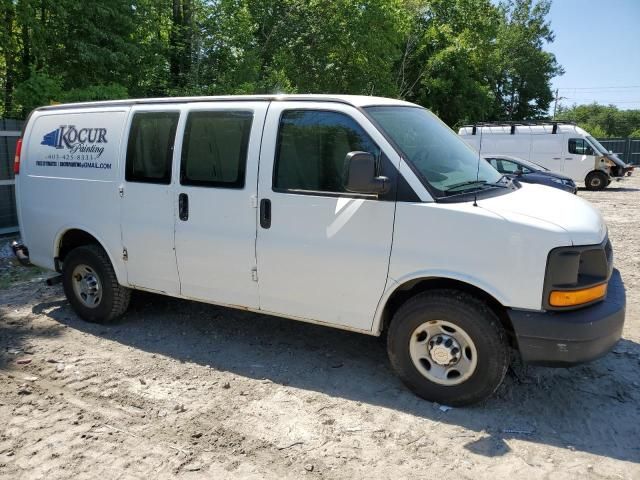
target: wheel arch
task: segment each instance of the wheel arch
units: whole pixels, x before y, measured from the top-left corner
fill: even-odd
[[[484,289],[463,280],[450,277],[438,276],[418,276],[398,283],[387,293],[380,303],[372,329],[372,334],[379,335],[387,329],[397,309],[407,300],[417,294],[426,291],[444,289],[461,291],[472,295],[486,302],[493,312],[497,315],[512,341],[514,329],[504,304],[498,300],[497,295],[488,292]]]
[[[56,236],[54,247],[54,262],[56,271],[61,271],[61,265],[68,253],[75,248],[86,245],[93,244],[99,245],[106,253],[116,274],[118,281],[121,285],[126,285],[125,278],[119,264],[115,260],[109,248],[106,248],[106,244],[99,234],[91,229],[81,226],[68,226],[61,229]]]
[[[607,181],[611,180],[611,176],[608,172],[601,169],[596,168],[591,170],[585,175],[584,179],[585,187],[589,188],[589,184],[588,181],[591,177],[596,175],[604,177],[604,181],[605,185],[601,188],[606,188],[607,184],[608,185]]]

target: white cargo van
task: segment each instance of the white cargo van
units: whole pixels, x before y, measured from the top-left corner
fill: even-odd
[[[632,172],[634,167],[626,164],[614,154],[608,151],[586,131],[575,125],[555,122],[537,124],[527,123],[479,124],[462,127],[459,131],[459,135],[474,148],[486,156],[505,154],[525,159],[547,168],[552,171],[569,177],[577,183],[584,184],[589,190],[602,190],[614,179],[620,179]]]
[[[406,384],[421,397],[448,404],[464,405],[488,397],[500,385],[509,364],[511,348],[518,349],[526,362],[566,366],[602,356],[619,340],[625,309],[624,289],[617,273],[613,275],[612,254],[605,224],[597,210],[577,196],[535,185],[523,184],[502,176],[429,111],[408,102],[373,97],[308,95],[147,99],[51,106],[36,109],[27,120],[15,163],[18,210],[22,236],[32,263],[60,272],[68,300],[80,316],[92,322],[111,322],[126,311],[132,288],[248,310],[375,335],[386,332],[390,362]]]

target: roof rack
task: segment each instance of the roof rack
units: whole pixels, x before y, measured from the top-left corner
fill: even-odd
[[[463,125],[463,128],[468,127],[472,127],[472,135],[476,135],[477,131],[477,127],[489,127],[500,126],[504,127],[506,126],[510,127],[510,134],[515,134],[515,130],[517,126],[543,126],[548,125],[552,126],[552,134],[557,134],[558,125],[571,125],[576,126],[576,122],[564,121],[536,120],[531,120],[529,121],[506,121],[484,122],[479,122],[472,124]]]

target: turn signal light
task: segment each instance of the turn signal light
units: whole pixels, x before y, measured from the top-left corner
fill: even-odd
[[[564,307],[575,306],[595,301],[601,299],[606,295],[607,289],[607,284],[603,283],[586,289],[566,291],[552,291],[549,300],[549,304],[554,307]]]
[[[14,159],[14,166],[13,170],[15,175],[19,174],[20,170],[20,160],[22,144],[22,140],[21,138],[17,140]]]

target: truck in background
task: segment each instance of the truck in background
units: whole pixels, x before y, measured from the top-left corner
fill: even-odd
[[[543,166],[552,171],[569,177],[579,184],[584,184],[588,190],[601,190],[607,187],[613,179],[619,180],[632,173],[634,167],[627,164],[603,146],[585,130],[573,124],[554,122],[524,122],[518,123],[511,122],[507,123],[485,123],[465,126],[459,129],[459,134],[466,142],[485,156],[502,155],[516,156]]]

